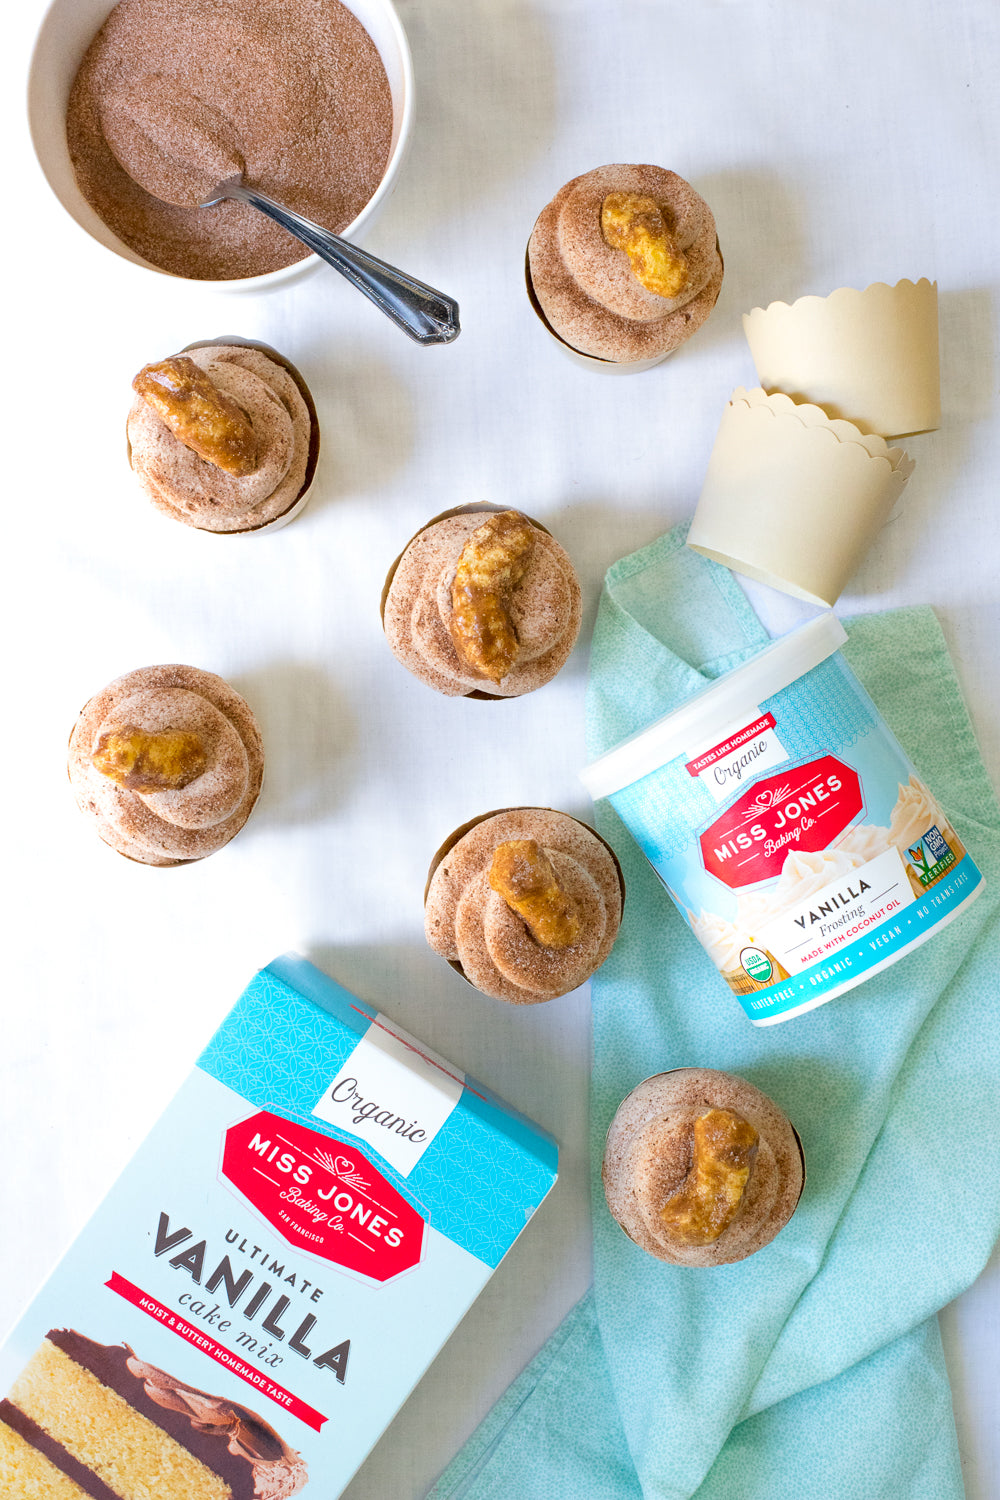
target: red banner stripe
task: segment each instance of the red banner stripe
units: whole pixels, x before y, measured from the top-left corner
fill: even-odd
[[[227,1368],[317,1432],[328,1419],[306,1403],[278,1385],[261,1371],[248,1364],[232,1351],[221,1345],[203,1331],[190,1325],[181,1316],[157,1301],[114,1270],[105,1285],[120,1296]]]

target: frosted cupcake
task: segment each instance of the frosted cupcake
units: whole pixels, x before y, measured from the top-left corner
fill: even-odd
[[[568,182],[539,216],[529,241],[527,263],[528,290],[534,309],[552,334],[575,353],[613,365],[639,369],[660,361],[692,335],[708,317],[718,297],[724,273],[714,218],[705,201],[679,175],[656,166],[619,164],[597,168]]]
[[[487,814],[456,830],[433,858],[425,898],[425,931],[428,943],[482,993],[516,1004],[533,1004],[556,998],[578,987],[606,960],[619,930],[625,891],[618,862],[609,846],[590,827],[561,812],[540,808],[515,808]]]
[[[256,722],[247,702],[218,676],[183,664],[141,668],[115,680],[86,704],[70,736],[68,772],[79,809],[94,822],[99,836],[120,854],[145,865],[170,866],[201,859],[221,849],[244,827],[263,783],[263,748]]]
[[[163,514],[199,530],[225,534],[260,532],[284,526],[305,508],[319,453],[319,426],[314,403],[304,379],[293,365],[269,346],[223,337],[215,341],[191,345],[182,353],[143,367],[133,382],[135,396],[127,421],[130,464],[146,495]]]
[[[798,1134],[775,1103],[746,1080],[715,1070],[688,1067],[650,1077],[630,1093],[617,1110],[608,1133],[602,1175],[608,1207],[622,1228],[641,1249],[664,1261],[687,1266],[725,1265],[744,1259],[767,1245],[787,1223],[799,1202],[804,1182],[804,1161]]]
[[[437,516],[413,538],[389,572],[382,598],[382,617],[387,640],[396,657],[417,678],[446,695],[485,698],[512,698],[539,688],[557,674],[571,652],[581,625],[581,593],[575,570],[561,545],[539,524],[515,510],[468,506]]]

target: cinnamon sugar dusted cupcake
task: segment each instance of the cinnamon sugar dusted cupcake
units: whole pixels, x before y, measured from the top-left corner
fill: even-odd
[[[490,996],[517,1004],[533,1004],[556,998],[578,987],[605,961],[618,934],[625,890],[618,863],[609,846],[588,826],[563,813],[543,808],[515,808],[486,814],[454,832],[433,859],[425,897],[425,931],[428,943],[474,986]]]
[[[165,665],[141,668],[116,679],[86,704],[70,736],[68,772],[79,809],[94,821],[101,839],[121,854],[144,865],[171,866],[201,859],[219,850],[242,829],[259,795],[263,773],[263,748],[254,716],[244,699],[216,675],[189,666]]]
[[[182,353],[144,367],[133,381],[135,396],[127,421],[130,464],[148,498],[165,514],[198,530],[230,534],[278,529],[304,510],[319,455],[319,426],[314,403],[303,377],[290,362],[267,345],[227,337],[188,346]]]
[[[619,1106],[608,1133],[602,1175],[609,1210],[637,1246],[663,1261],[690,1266],[722,1265],[742,1260],[768,1244],[787,1223],[799,1202],[804,1182],[804,1161],[799,1137],[785,1115],[771,1099],[742,1078],[711,1069],[685,1068],[653,1076],[634,1089]]]
[[[565,663],[575,643],[581,624],[581,592],[574,568],[563,548],[539,523],[514,510],[484,505],[459,507],[432,520],[410,542],[390,570],[382,597],[382,618],[387,640],[396,657],[419,679],[446,695],[496,699],[519,696],[547,683]]]
[[[556,338],[578,355],[625,369],[645,368],[663,359],[701,327],[716,303],[724,274],[712,210],[689,184],[675,173],[656,166],[619,164],[597,168],[568,182],[540,214],[528,243],[527,286],[535,311]]]

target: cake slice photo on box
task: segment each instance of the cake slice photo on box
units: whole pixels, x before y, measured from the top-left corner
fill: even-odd
[[[308,1480],[308,1465],[258,1413],[240,1404],[193,1387],[140,1358],[127,1344],[104,1345],[73,1329],[51,1329],[0,1405],[0,1470],[4,1496],[36,1500],[73,1500],[80,1495],[102,1500],[155,1494],[162,1500],[281,1500],[300,1491]]]

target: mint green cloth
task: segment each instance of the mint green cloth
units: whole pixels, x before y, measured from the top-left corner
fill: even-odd
[[[996,1107],[1000,1036],[996,1023],[1000,818],[937,621],[929,609],[906,609],[850,621],[846,655],[986,876],[986,889],[970,909],[918,950],[841,998],[779,1026],[757,1029],[747,1021],[609,805],[598,804],[597,825],[619,853],[628,887],[625,919],[613,954],[593,980],[594,1050],[592,1137],[595,1285],[478,1430],[432,1492],[433,1500],[897,1500],[953,1500],[963,1494],[951,1400],[935,1312],[976,1279],[1000,1230],[1000,1112]],[[632,1244],[609,1216],[599,1182],[605,1130],[619,1102],[643,1077],[685,1064],[721,1068],[749,1078],[782,1105],[801,1133],[809,1175],[797,1214],[772,1244],[737,1266],[698,1270],[662,1265]],[[760,648],[767,636],[729,572],[685,549],[680,528],[609,570],[595,631],[588,699],[588,750],[594,758]]]

